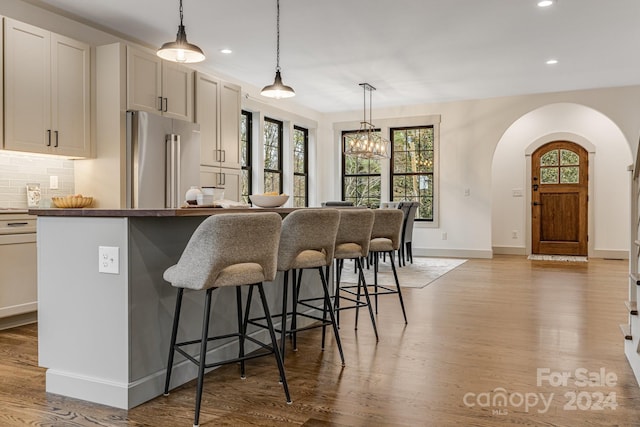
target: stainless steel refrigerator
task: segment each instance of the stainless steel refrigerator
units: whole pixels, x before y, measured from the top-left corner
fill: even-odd
[[[192,186],[200,186],[200,133],[198,124],[140,111],[127,111],[127,160],[127,208],[178,208],[184,203],[186,191]]]

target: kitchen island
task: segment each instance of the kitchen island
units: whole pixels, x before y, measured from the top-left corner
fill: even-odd
[[[204,219],[211,215],[226,213],[250,214],[258,212],[277,212],[284,216],[294,208],[258,209],[186,208],[182,209],[30,209],[29,213],[37,216],[38,290],[38,349],[39,365],[46,368],[46,391],[120,408],[129,409],[162,394],[163,390],[176,290],[161,278],[164,270],[177,262],[192,233]],[[235,289],[218,289],[212,295],[212,334],[236,331]],[[202,292],[185,292],[178,339],[200,336],[204,298]],[[182,358],[175,359],[171,388],[197,377],[196,367]],[[280,273],[274,282],[264,284],[269,302],[275,312],[280,310],[282,277]],[[237,344],[224,342],[210,348],[208,361],[237,355]],[[112,261],[99,258],[99,247],[116,248],[117,254]],[[99,267],[104,261],[117,271],[110,273],[99,272]],[[267,339],[266,331],[255,331],[257,339]],[[309,274],[305,280],[318,280],[315,275]],[[252,309],[259,310],[260,304],[253,304]]]

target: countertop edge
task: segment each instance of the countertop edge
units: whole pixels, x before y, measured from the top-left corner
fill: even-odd
[[[249,214],[263,212],[273,212],[281,214],[287,214],[293,211],[302,208],[259,208],[243,208],[239,209],[225,208],[191,208],[169,209],[112,209],[90,208],[46,208],[28,209],[29,215],[56,217],[171,217],[194,216],[208,216],[218,214],[227,214],[231,213],[236,214],[244,213]]]

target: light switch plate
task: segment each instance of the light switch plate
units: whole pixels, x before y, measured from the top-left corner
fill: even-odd
[[[98,270],[100,273],[115,274],[119,274],[119,247],[115,247],[99,246],[99,261]]]

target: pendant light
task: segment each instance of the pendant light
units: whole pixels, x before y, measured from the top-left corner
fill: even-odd
[[[296,92],[289,86],[283,84],[282,81],[279,63],[280,55],[280,0],[277,0],[277,58],[276,73],[274,83],[263,88],[260,94],[266,97],[278,99],[294,97]]]
[[[183,11],[182,0],[179,3],[180,23],[178,30],[176,40],[169,42],[163,44],[161,48],[157,51],[157,55],[162,58],[173,62],[186,63],[194,63],[203,61],[205,58],[203,51],[197,46],[188,42],[183,21]]]
[[[375,130],[375,126],[372,123],[371,117],[372,93],[376,88],[367,83],[361,83],[360,86],[363,87],[363,119],[359,131],[344,134],[344,154],[367,159],[384,159],[389,157],[388,151],[388,147],[390,143],[387,139],[382,137],[379,131]],[[367,90],[369,93],[369,119],[367,122],[366,109],[366,96]]]

